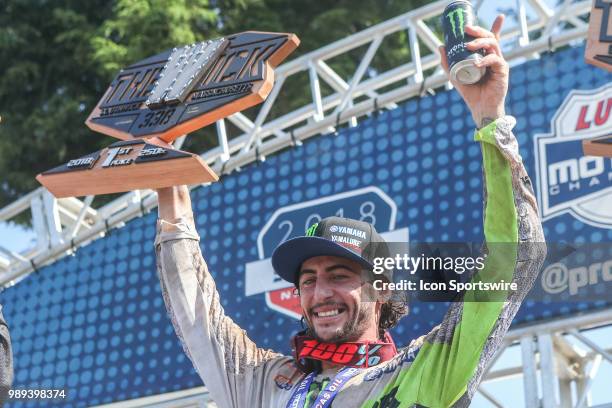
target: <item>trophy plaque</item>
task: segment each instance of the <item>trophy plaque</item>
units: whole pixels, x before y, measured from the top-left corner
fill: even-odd
[[[273,88],[274,70],[300,43],[296,35],[285,33],[244,32],[230,36],[172,49],[138,62],[120,71],[87,119],[85,124],[93,130],[120,139],[103,150],[74,159],[63,165],[39,174],[36,179],[58,198],[129,191],[136,189],[154,189],[180,184],[193,184],[216,181],[218,177],[198,155],[174,149],[170,144],[175,139],[237,112],[263,102]]]
[[[589,27],[585,52],[585,59],[587,63],[606,69],[608,72],[612,72],[612,15],[611,11],[612,5],[612,0],[593,0],[593,5],[590,15]]]

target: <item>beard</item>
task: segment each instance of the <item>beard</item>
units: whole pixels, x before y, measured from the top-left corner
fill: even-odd
[[[357,307],[351,314],[343,325],[335,330],[334,334],[327,338],[322,338],[316,331],[312,322],[309,322],[309,332],[315,339],[321,342],[336,343],[350,342],[355,341],[368,329],[369,325],[375,321],[373,308],[365,306],[370,304],[366,303],[357,306]],[[349,309],[346,306],[347,314]]]

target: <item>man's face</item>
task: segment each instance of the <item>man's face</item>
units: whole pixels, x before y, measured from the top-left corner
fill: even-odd
[[[363,281],[361,274],[361,265],[354,261],[339,257],[331,256],[319,256],[308,259],[301,266],[299,282],[300,300],[305,318],[319,340],[327,342],[339,342],[363,340],[375,340],[377,336],[377,324],[375,316],[375,302],[361,302]]]

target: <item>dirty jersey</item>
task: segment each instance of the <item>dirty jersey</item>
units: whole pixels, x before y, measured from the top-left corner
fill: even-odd
[[[481,144],[484,184],[484,231],[486,243],[510,243],[509,248],[487,257],[483,268],[471,280],[517,282],[518,290],[509,291],[493,301],[470,301],[476,294],[464,293],[463,302],[452,303],[440,324],[399,351],[396,357],[377,366],[362,370],[345,383],[332,402],[333,407],[351,407],[386,408],[421,406],[429,407],[468,406],[487,365],[500,345],[522,301],[532,285],[542,264],[546,251],[534,193],[519,153],[518,143],[513,134],[514,118],[507,116],[495,121],[475,133],[474,140]],[[305,376],[294,364],[292,357],[259,348],[231,318],[224,313],[215,284],[201,253],[198,236],[192,219],[182,218],[170,222],[159,221],[156,242],[157,264],[164,300],[176,332],[190,360],[219,407],[286,407],[292,395]],[[310,408],[318,394],[337,373],[329,370],[317,374],[311,382],[303,403]]]

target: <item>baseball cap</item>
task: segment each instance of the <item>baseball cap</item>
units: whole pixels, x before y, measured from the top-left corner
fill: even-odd
[[[367,270],[373,270],[374,257],[389,257],[389,250],[385,241],[370,223],[347,218],[335,217],[328,217],[310,226],[306,231],[305,236],[298,237],[288,240],[276,247],[272,255],[272,264],[275,271],[281,278],[292,283],[297,284],[300,269],[303,262],[310,258],[318,256],[336,256],[350,259],[359,263]],[[390,271],[386,271],[382,274],[391,282]]]

